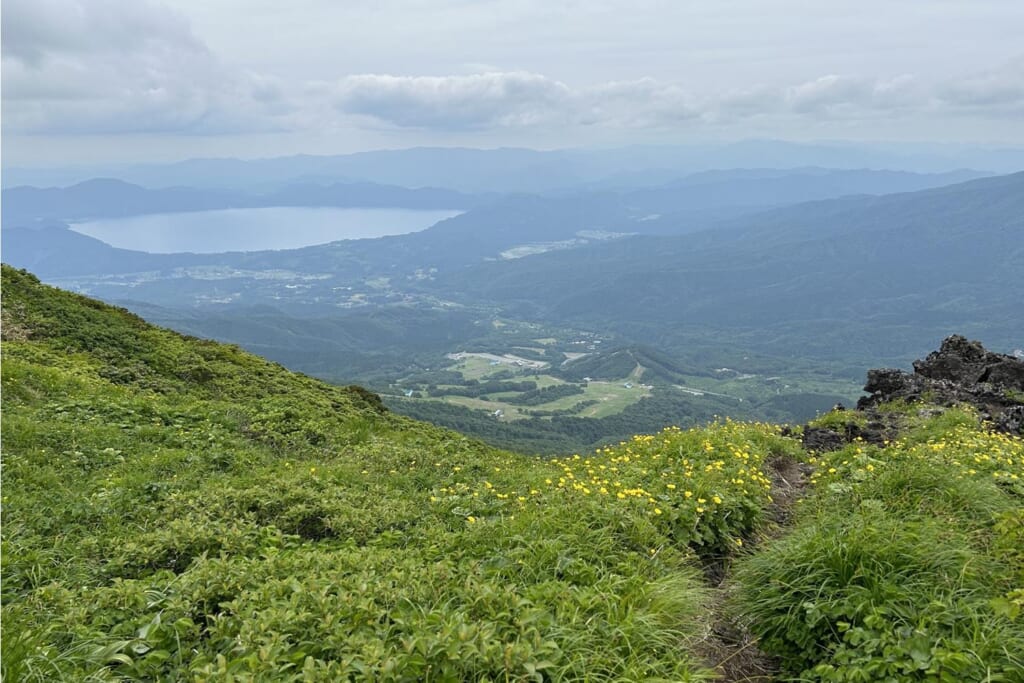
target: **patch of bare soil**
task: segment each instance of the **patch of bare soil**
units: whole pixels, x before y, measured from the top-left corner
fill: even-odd
[[[813,468],[805,463],[801,463],[788,457],[778,456],[766,462],[767,472],[772,484],[771,493],[773,501],[769,508],[770,519],[776,524],[782,526],[788,525],[792,517],[792,510],[794,506],[805,494]]]
[[[778,662],[759,648],[756,640],[728,612],[725,605],[728,595],[733,589],[729,579],[729,565],[725,561],[706,563],[705,574],[716,593],[710,609],[714,616],[705,639],[698,648],[705,660],[723,683],[770,683],[778,673]],[[772,484],[771,494],[773,501],[769,509],[769,516],[773,524],[768,533],[767,538],[779,536],[792,519],[794,506],[804,496],[812,468],[783,455],[768,461],[766,469]]]
[[[778,672],[778,666],[776,660],[762,651],[758,646],[757,641],[741,626],[727,616],[724,604],[728,585],[724,584],[717,589],[718,594],[712,607],[712,613],[716,615],[705,639],[697,648],[707,664],[718,676],[717,680],[726,683],[771,683]]]

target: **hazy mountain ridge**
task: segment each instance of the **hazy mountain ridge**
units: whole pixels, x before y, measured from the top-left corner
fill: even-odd
[[[60,227],[4,230],[4,259],[36,270],[52,282],[117,301],[182,331],[240,343],[287,365],[336,381],[364,380],[381,389],[430,368],[437,381],[447,373],[446,353],[467,350],[501,354],[536,345],[532,338],[553,337],[566,344],[582,332],[605,334],[608,347],[646,345],[666,355],[666,365],[698,377],[725,366],[760,378],[748,386],[721,386],[717,380],[696,388],[703,398],[669,386],[692,386],[691,380],[659,381],[660,393],[644,405],[648,414],[708,416],[734,410],[746,416],[786,420],[822,409],[855,391],[852,383],[871,363],[906,364],[917,350],[959,330],[1006,352],[1021,346],[1022,316],[1016,294],[1022,289],[1022,173],[918,191],[881,196],[855,195],[762,211],[726,206],[749,214],[702,225],[670,214],[648,221],[626,193],[504,196],[415,234],[267,252],[156,255],[118,250]],[[550,252],[503,260],[501,253],[527,244],[547,249],[555,239],[572,244]],[[506,337],[490,327],[499,319],[539,326],[537,331]],[[804,169],[793,183],[806,176],[854,179],[866,176]],[[558,414],[549,420],[582,435],[574,414]],[[620,366],[606,351],[578,366]],[[743,185],[775,171],[739,171]],[[651,226],[674,233],[666,236],[627,234]],[[720,183],[721,172],[696,181]],[[715,392],[746,399],[715,399]]]
[[[467,192],[547,192],[588,185],[600,188],[665,184],[706,169],[767,167],[897,168],[921,172],[944,172],[954,168],[974,168],[1003,173],[1024,167],[1024,148],[983,148],[958,145],[863,145],[750,140],[741,142],[682,145],[638,145],[606,149],[570,149],[538,150],[519,148],[478,149],[450,147],[424,147],[329,156],[304,155],[258,159],[197,159],[163,164],[121,165],[59,169],[4,168],[4,187],[15,185],[67,185],[100,175],[114,177],[147,187],[188,186],[265,191],[296,183],[372,182],[412,187],[439,186]]]
[[[46,221],[72,221],[99,218],[112,218],[157,213],[187,212],[239,208],[287,207],[407,208],[412,209],[466,209],[487,201],[488,197],[435,188],[411,189],[365,182],[327,185],[297,184],[262,193],[180,187],[150,189],[115,179],[94,179],[63,188],[41,188],[21,186],[3,190],[3,220],[5,228],[30,227]]]
[[[726,208],[766,209],[779,206],[853,195],[883,195],[921,190],[955,184],[990,175],[973,171],[960,171],[932,174],[922,174],[899,171],[856,169],[797,168],[793,169],[745,169],[700,172],[658,188],[640,189],[627,193],[625,198],[647,209],[668,213],[701,209]],[[658,219],[671,224],[672,219]]]
[[[674,185],[629,191],[613,191],[545,197],[535,195],[487,196],[432,189],[413,190],[372,185],[299,186],[262,195],[183,188],[152,190],[114,180],[96,180],[66,188],[37,189],[24,187],[4,190],[4,224],[10,262],[32,269],[45,278],[113,274],[210,264],[249,269],[284,267],[305,272],[352,270],[388,276],[433,268],[449,270],[499,256],[513,248],[534,246],[534,251],[589,244],[602,235],[675,234],[704,230],[769,206],[818,198],[940,185],[964,173],[928,175],[871,171],[841,171],[826,169],[797,169],[793,171],[731,171],[702,176],[692,185]],[[421,232],[376,240],[349,241],[280,252],[210,255],[179,254],[170,259],[119,250],[106,254],[101,242],[85,242],[80,236],[55,232],[56,226],[70,218],[111,217],[166,211],[175,205],[179,211],[236,207],[303,206],[399,206],[411,208],[469,208],[468,212]],[[50,231],[33,234],[11,231],[21,225]]]
[[[685,325],[768,329],[807,321],[815,324],[846,323],[944,326],[991,324],[1006,344],[1024,325],[1015,295],[1024,284],[1024,172],[905,194],[828,200],[779,209],[720,225],[714,230],[676,237],[638,237],[616,245],[596,245],[570,253],[555,252],[517,261],[481,265],[455,275],[439,276],[436,283],[441,293],[472,292],[475,296],[547,318],[607,325],[619,332],[635,324],[646,328]]]

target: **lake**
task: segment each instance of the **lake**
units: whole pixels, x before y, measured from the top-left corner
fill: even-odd
[[[412,233],[426,229],[438,221],[460,214],[460,211],[393,209],[321,208],[303,207],[271,207],[144,215],[122,218],[95,220],[72,224],[72,229],[116,247],[153,253],[195,252],[204,253],[290,249],[347,239],[371,238]]]

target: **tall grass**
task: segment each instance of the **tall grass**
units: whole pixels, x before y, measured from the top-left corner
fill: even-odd
[[[819,472],[825,472],[812,496],[804,502],[794,531],[740,562],[736,576],[740,587],[732,605],[766,650],[780,657],[786,671],[801,681],[1024,681],[1024,625],[1010,600],[1024,580],[1023,556],[1002,539],[1013,533],[1011,520],[1022,510],[1022,498],[1008,486],[1020,464],[1021,443],[996,435],[987,436],[960,411],[949,411],[887,449],[868,449],[856,445],[818,460]]]

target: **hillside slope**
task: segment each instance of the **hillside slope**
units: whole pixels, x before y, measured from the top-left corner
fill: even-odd
[[[3,267],[4,680],[229,679],[233,676],[278,680],[533,680],[595,676],[638,680],[650,674],[670,680],[701,680],[706,665],[695,650],[705,595],[689,541],[707,548],[725,547],[752,527],[766,493],[735,497],[711,523],[681,527],[652,523],[655,496],[638,468],[622,467],[619,499],[565,486],[576,463],[543,463],[497,451],[447,431],[382,412],[373,394],[325,385],[229,347],[156,329],[124,311],[41,285],[32,275]],[[767,450],[794,447],[761,429],[730,427],[715,437]]]
[[[471,294],[477,299],[554,320],[613,329],[638,340],[671,348],[702,342],[702,337],[733,340],[769,353],[852,359],[866,351],[877,358],[912,353],[956,331],[984,334],[990,343],[1013,344],[1024,322],[1017,295],[1024,285],[1024,172],[911,193],[813,202],[744,218],[709,231],[676,237],[642,238],[567,252],[554,252],[508,262],[483,264],[467,272],[438,278],[435,288],[449,297]]]
[[[230,347],[153,328],[128,312],[41,285],[32,275],[3,267],[3,679],[13,681],[193,680],[198,681],[500,681],[621,680],[633,681],[772,680],[768,675],[827,681],[1013,680],[1024,664],[1024,555],[1024,443],[986,430],[969,408],[920,411],[914,406],[883,407],[906,431],[898,441],[882,446],[855,441],[833,453],[808,454],[772,425],[721,422],[693,430],[668,429],[592,453],[540,461],[497,451],[454,433],[388,414],[372,393],[322,384]],[[818,428],[867,419],[853,412],[823,417]],[[736,592],[717,582],[736,561]],[[727,633],[756,633],[763,649]]]

